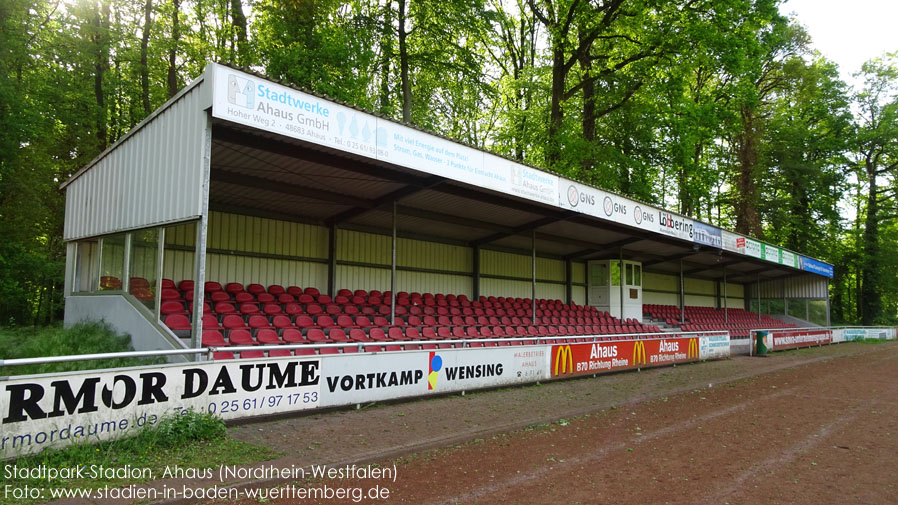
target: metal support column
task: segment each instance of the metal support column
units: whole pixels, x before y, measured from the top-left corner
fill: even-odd
[[[199,219],[196,223],[194,288],[193,315],[191,337],[191,347],[196,348],[202,347],[202,321],[205,289],[206,255],[209,220],[209,203],[211,164],[212,137],[211,114],[206,117],[202,165],[202,182],[200,192],[201,210]],[[196,355],[193,360],[202,360],[201,355]]]
[[[391,262],[391,315],[390,324],[395,326],[395,308],[397,296],[396,287],[396,280],[397,236],[397,202],[394,200],[392,207],[392,221]]]
[[[761,275],[757,274],[757,280],[756,282],[758,306],[758,322],[760,325],[761,321],[761,306],[760,283],[760,276]]]
[[[335,223],[331,223],[329,228],[328,249],[328,269],[327,273],[328,277],[328,295],[333,299],[336,295],[336,260],[336,241],[337,228]]]
[[[572,294],[572,261],[569,257],[565,261],[565,268],[566,290],[566,303],[570,305],[573,303]]]
[[[728,288],[727,284],[726,267],[723,267],[723,295],[724,309],[725,323],[728,323],[728,303],[727,288]]]
[[[480,291],[481,271],[480,262],[481,250],[479,245],[475,245],[473,248],[473,284],[472,288],[473,300],[478,301],[481,294]]]
[[[829,277],[826,280],[826,289],[825,293],[826,299],[825,297],[826,303],[826,328],[831,326],[830,311],[830,307],[829,284]]]
[[[531,289],[532,321],[535,325],[536,317],[536,229],[534,228],[531,235],[532,253],[532,266],[531,270],[532,276]]]
[[[624,293],[625,269],[623,261],[623,249],[619,247],[619,282],[620,304],[620,315],[619,319],[624,322]]]
[[[161,307],[162,287],[161,289],[164,267],[164,256],[165,234],[165,228],[160,226],[158,234],[157,259],[156,272],[156,281],[155,304],[154,309],[156,320],[161,320]]]
[[[685,320],[685,287],[684,282],[683,261],[684,260],[680,259],[680,294],[679,292],[681,317],[680,320],[682,324]]]
[[[130,269],[131,257],[132,233],[125,233],[124,241],[123,260],[123,267],[121,283],[123,292],[130,293]]]
[[[194,269],[193,312],[193,316],[191,338],[191,347],[196,348],[202,347],[202,341],[201,337],[204,296],[205,273],[206,267],[206,245],[208,229],[208,215],[202,215],[197,223],[196,227]]]
[[[788,307],[788,300],[786,294],[786,281],[785,279],[781,279],[781,288],[782,292],[781,292],[784,304],[783,309],[784,316],[789,314]]]

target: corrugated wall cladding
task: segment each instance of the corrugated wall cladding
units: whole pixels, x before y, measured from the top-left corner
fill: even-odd
[[[402,291],[408,292],[454,294],[458,295],[463,294],[470,298],[473,294],[473,277],[462,275],[440,274],[436,273],[422,272],[397,271],[397,292]]]
[[[113,148],[66,187],[66,202],[64,238],[70,240],[151,226],[198,216],[202,213],[202,183],[205,171],[207,114],[204,110],[202,83],[187,92],[176,101]]]
[[[391,270],[387,268],[377,268],[342,265],[338,265],[336,271],[336,286],[340,289],[363,289],[368,291],[376,289],[376,290],[385,291],[390,289],[391,274]],[[315,287],[326,288],[326,279],[323,285]],[[400,286],[397,291],[407,291]]]
[[[654,292],[643,290],[643,304],[673,305],[677,306],[679,305],[678,294],[666,293]]]
[[[468,247],[399,238],[397,249],[397,265],[402,266],[417,268],[469,273],[473,272],[473,249]]]
[[[191,222],[165,228],[165,248],[163,267],[163,277],[177,282],[181,280],[194,278],[194,254],[193,250],[196,237],[196,222]]]
[[[328,253],[328,228],[314,225],[217,212],[210,212],[207,248],[212,249],[273,255],[325,259]]]
[[[764,281],[760,283],[760,292],[762,298],[799,298],[824,299],[828,297],[827,286],[827,279],[823,277],[809,274],[777,280]],[[750,287],[752,298],[756,298],[758,293],[754,290],[756,285],[752,284]]]
[[[685,294],[685,304],[688,306],[712,307],[716,307],[716,296],[711,296],[693,295]]]
[[[532,270],[532,257],[490,250],[481,250],[481,255],[480,268],[481,274],[490,275],[497,275],[513,277],[529,278]]]
[[[315,287],[326,290],[327,284],[327,264],[246,256],[214,254],[208,254],[206,264],[206,277],[208,281],[251,283],[257,283],[265,285],[278,284],[285,286]]]
[[[392,240],[390,236],[365,233],[349,230],[337,230],[337,261],[347,261],[383,265],[390,265],[392,261],[391,254],[391,244]],[[399,255],[397,249],[397,261]]]
[[[520,278],[530,278],[532,270],[532,256],[516,254],[491,250],[481,250],[481,273],[485,275],[496,275]],[[565,264],[563,260],[548,258],[536,257],[536,273],[537,279],[542,280],[565,281]]]
[[[572,262],[572,283],[587,283],[586,274],[586,263],[582,262]],[[585,287],[584,289],[584,295],[585,297]]]
[[[746,291],[744,286],[740,284],[727,283],[726,292],[728,298],[734,298],[743,299],[745,295]],[[721,294],[723,294],[723,285],[721,282]]]
[[[572,301],[580,305],[586,305],[586,287],[580,286],[572,286]]]
[[[531,283],[528,281],[522,281],[503,279],[481,278],[481,295],[486,296],[496,296],[530,298],[532,293],[531,290]],[[536,298],[565,300],[565,286],[560,284],[543,283],[537,282],[536,289]]]
[[[716,296],[716,291],[715,281],[685,277],[684,282],[684,292],[699,295],[709,295],[714,299]]]
[[[654,272],[644,272],[643,282],[643,286],[646,290],[650,289],[666,291],[675,291],[679,292],[679,277],[677,276],[662,274]],[[660,302],[644,302],[647,303],[662,303]]]

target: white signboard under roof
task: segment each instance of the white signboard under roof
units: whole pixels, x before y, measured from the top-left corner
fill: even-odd
[[[384,161],[434,175],[557,206],[558,177],[433,135],[298,91],[224,66],[212,64],[213,102],[212,113],[214,117],[370,158]]]
[[[658,232],[658,210],[632,200],[585,185],[568,180],[562,179],[557,202],[560,207],[614,222],[652,232]]]

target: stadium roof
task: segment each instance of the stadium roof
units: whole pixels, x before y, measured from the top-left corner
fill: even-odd
[[[515,251],[530,251],[534,239],[538,253],[575,260],[611,259],[620,257],[641,262],[647,269],[714,279],[726,276],[734,282],[751,282],[808,273],[832,277],[832,265],[551,173],[271,80],[262,75],[212,63],[200,77],[62,186],[68,186],[66,240],[184,219],[212,210],[384,232],[392,229],[393,203],[397,205],[399,235],[403,236]],[[74,196],[72,186],[94,167],[105,163],[111,166],[101,170],[103,178],[128,170],[143,170],[145,190],[150,217],[112,220],[106,228],[83,228],[69,223],[71,215],[84,220],[100,209],[111,212],[122,203],[100,202],[109,194],[81,187]],[[130,142],[144,143],[127,168],[110,154]],[[169,160],[155,168],[139,160],[148,153]],[[148,170],[169,171],[154,184]],[[201,111],[204,125],[194,126]],[[189,123],[191,132],[176,131]],[[175,189],[181,201],[172,201]]]

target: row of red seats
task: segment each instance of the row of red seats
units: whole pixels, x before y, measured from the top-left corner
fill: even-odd
[[[349,338],[363,342],[368,338],[375,340],[385,340],[454,339],[505,337],[587,336],[602,335],[652,333],[651,328],[639,328],[632,326],[598,326],[562,325],[560,326],[532,326],[511,328],[502,326],[404,327],[395,326],[385,327],[350,328],[333,327],[279,328],[258,328],[204,329],[204,333],[213,331],[229,337],[233,335],[246,335],[255,336],[260,343],[300,343],[304,341],[320,342],[326,334],[332,340],[339,342]],[[323,335],[321,340],[313,337],[317,335]]]

